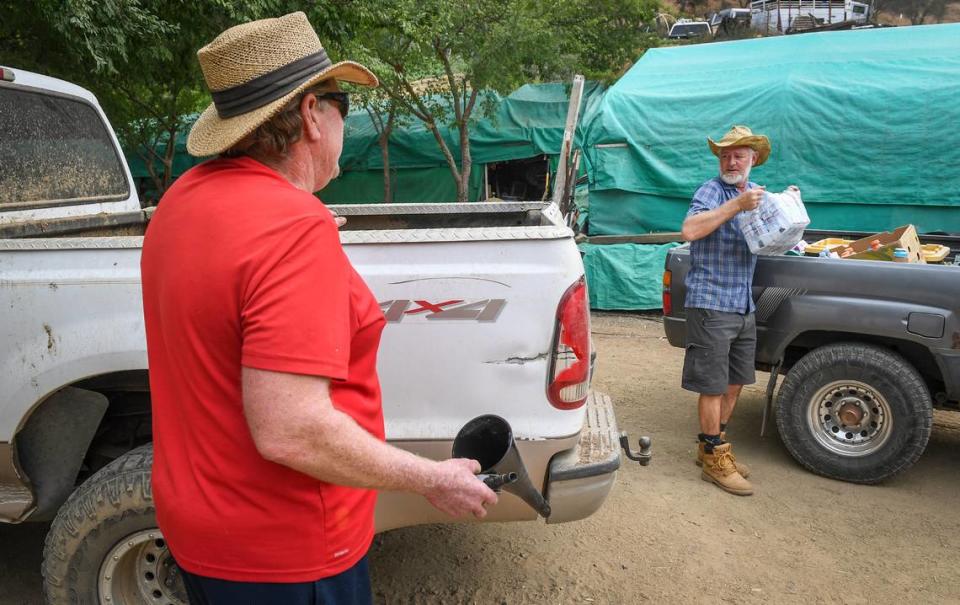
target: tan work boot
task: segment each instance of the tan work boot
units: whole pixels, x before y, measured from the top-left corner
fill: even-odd
[[[752,486],[737,470],[735,461],[732,455],[732,445],[727,443],[715,447],[712,453],[704,453],[701,478],[706,481],[712,482],[725,491],[737,495],[752,495],[753,491]]]
[[[744,463],[738,462],[731,451],[731,457],[733,458],[737,471],[744,479],[750,476],[750,468]],[[705,445],[704,442],[698,442],[698,445],[696,461],[696,466],[702,466],[705,449]],[[725,441],[725,434],[721,432],[721,439]]]

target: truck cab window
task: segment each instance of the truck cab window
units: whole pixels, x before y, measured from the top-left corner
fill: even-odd
[[[37,207],[100,202],[123,199],[129,196],[129,186],[114,144],[101,118],[92,106],[80,100],[5,86],[0,88],[0,134],[0,211]]]

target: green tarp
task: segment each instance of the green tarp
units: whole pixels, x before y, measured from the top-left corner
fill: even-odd
[[[490,117],[477,120],[470,128],[471,155],[473,163],[470,186],[470,200],[481,199],[484,165],[489,163],[559,154],[569,101],[569,85],[559,83],[527,84],[504,98],[490,91],[477,103],[475,115],[480,116],[482,103],[491,104],[495,109]],[[419,120],[412,118],[394,130],[389,143],[394,202],[447,202],[456,200],[456,187],[446,161],[434,136]],[[383,201],[383,162],[376,131],[368,114],[358,107],[348,115],[344,130],[344,146],[340,162],[343,175],[320,194],[329,203],[372,203]],[[200,161],[190,157],[185,150],[186,132],[189,126],[178,138],[174,164],[176,177]],[[582,117],[595,109],[603,92],[603,86],[589,81],[585,86],[581,113]],[[136,154],[126,153],[134,178],[147,178],[146,165]],[[447,129],[444,138],[458,162],[461,157],[456,129]],[[159,153],[166,147],[162,143]]]
[[[455,201],[457,194],[456,185],[448,167],[412,168],[392,170],[391,182],[394,202],[415,202],[426,203]],[[377,203],[384,200],[383,176],[381,171],[356,170],[346,171],[328,185],[319,195],[324,202],[334,204],[367,203]],[[482,192],[483,180],[482,165],[480,170],[472,170],[470,179],[468,195],[471,201],[478,201]]]
[[[470,129],[471,159],[478,164],[557,154],[560,148],[569,101],[569,85],[557,83],[543,84],[527,84],[504,98],[492,92],[486,94],[486,100],[496,107],[491,117],[479,119]],[[392,134],[390,141],[390,164],[395,169],[446,166],[446,162],[433,135],[419,120],[412,119]],[[380,169],[383,165],[374,127],[368,115],[362,111],[351,112],[345,127],[345,143],[340,165],[345,170]],[[589,112],[596,105],[603,90],[598,83],[586,83],[582,112]],[[456,130],[448,130],[444,138],[459,160],[458,134]],[[474,115],[480,115],[480,106],[484,101],[479,99]]]
[[[590,170],[590,234],[621,234],[678,230],[695,188],[717,173],[717,161],[707,148],[706,137],[718,138],[734,124],[744,124],[772,138],[771,160],[754,170],[750,178],[774,191],[794,183],[801,188],[814,229],[880,231],[911,222],[921,231],[960,232],[960,63],[960,23],[819,33],[652,49],[605,94],[596,112],[586,118],[584,147]]]
[[[591,308],[602,310],[649,310],[662,308],[662,278],[667,251],[679,244],[648,245],[626,244],[599,245],[584,243],[579,245],[585,266]]]
[[[490,91],[484,98],[495,107],[492,116],[480,119],[470,128],[470,149],[473,164],[469,197],[473,200],[482,199],[483,170],[486,164],[542,156],[557,156],[560,150],[569,102],[569,86],[561,83],[527,84],[504,98]],[[402,183],[393,193],[396,202],[442,202],[455,200],[456,190],[445,159],[433,135],[420,121],[413,119],[394,131],[389,142],[391,172]],[[345,143],[341,163],[344,175],[342,183],[335,182],[320,196],[333,203],[369,203],[383,201],[383,161],[374,126],[366,112],[358,111],[349,115],[345,128]],[[601,84],[589,82],[585,85],[581,116],[595,110],[603,91]],[[445,139],[455,158],[461,160],[457,131],[450,129],[445,134]]]

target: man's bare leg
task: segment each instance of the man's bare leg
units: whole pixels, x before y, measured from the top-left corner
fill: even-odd
[[[700,394],[698,404],[702,449],[698,448],[698,457],[702,451],[702,469],[701,478],[714,484],[726,491],[739,495],[749,495],[753,493],[752,486],[740,473],[734,458],[730,454],[730,445],[722,442],[720,438],[721,420],[726,402],[729,396],[731,404],[726,412],[726,417],[728,421],[739,392],[738,386],[731,396],[731,392],[721,395],[712,395]]]
[[[726,441],[725,429],[732,416],[735,407],[742,389],[743,385],[729,385],[727,392],[722,396],[722,400],[720,408],[720,421],[719,428],[722,438]],[[742,463],[738,462],[736,464],[738,472],[745,478],[750,475],[750,470],[748,466]]]
[[[700,394],[698,402],[700,427],[701,432],[706,435],[719,435],[722,415],[722,404],[726,395],[714,395]]]
[[[720,407],[719,424],[724,425],[728,424],[738,400],[743,385],[729,385],[726,393],[722,397],[722,401]],[[718,425],[718,431],[720,430]],[[702,419],[702,411],[701,416]]]

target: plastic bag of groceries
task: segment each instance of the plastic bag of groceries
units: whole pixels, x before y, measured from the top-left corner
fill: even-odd
[[[803,204],[799,190],[793,186],[780,193],[764,192],[762,200],[757,209],[739,213],[736,219],[738,227],[744,235],[752,253],[760,255],[781,255],[790,250],[801,241],[805,228],[809,225],[810,220]]]

